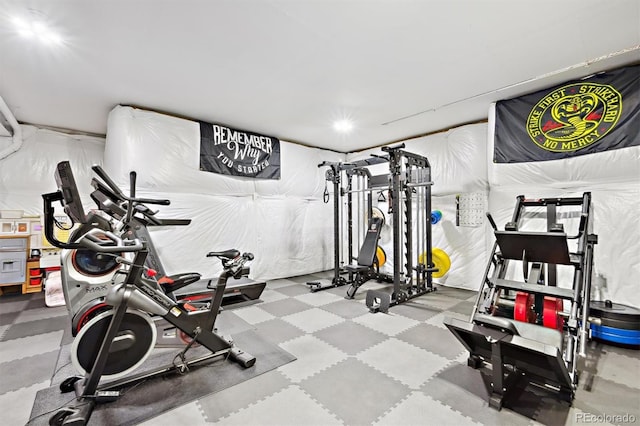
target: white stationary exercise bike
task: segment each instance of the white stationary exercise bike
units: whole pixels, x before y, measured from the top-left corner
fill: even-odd
[[[83,234],[77,234],[74,241],[65,243],[56,239],[53,230],[55,220],[53,202],[60,201],[69,217],[76,223],[86,225],[87,221],[69,163],[61,162],[57,168],[55,176],[59,191],[44,195],[45,236],[54,246],[66,249],[82,249],[112,257],[124,272],[124,278],[110,288],[104,302],[112,308],[96,315],[81,328],[72,345],[72,361],[83,376],[68,377],[60,386],[62,392],[74,390],[77,397],[74,403],[56,411],[49,421],[50,425],[86,425],[96,404],[116,400],[122,388],[145,379],[174,371],[185,373],[192,367],[223,356],[247,368],[255,364],[255,358],[234,346],[232,342],[217,334],[214,326],[228,278],[248,275],[249,269],[245,264],[254,258],[250,253],[241,254],[238,250],[211,252],[208,256],[221,258],[223,270],[218,279],[214,295],[207,309],[190,310],[189,305],[180,304],[169,297],[155,284],[143,279],[144,265],[148,252],[143,241],[124,237],[100,228],[92,228]],[[137,374],[130,374],[144,363],[156,344],[157,335],[155,319],[159,317],[188,337],[182,349],[167,365]],[[205,355],[188,358],[187,353],[196,343],[208,350]],[[131,174],[131,199],[135,199],[135,174]]]

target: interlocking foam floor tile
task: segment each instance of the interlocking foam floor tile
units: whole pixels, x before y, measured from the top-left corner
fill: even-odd
[[[4,336],[7,331],[11,326],[12,325],[0,325],[0,341],[1,343],[4,339]]]
[[[237,309],[225,309],[221,312],[220,312],[216,319],[215,325],[219,333],[227,336],[240,333],[244,331],[255,329],[253,325],[244,320],[235,313]]]
[[[17,318],[15,322],[29,322],[37,320],[46,319],[57,317],[61,317],[65,318],[68,317],[68,312],[65,306],[49,308],[44,306],[36,309],[27,309],[23,310]]]
[[[606,349],[604,349],[597,364],[597,374],[601,377],[605,377],[611,381],[628,387],[638,389],[638,402],[640,405],[640,363],[638,359]]]
[[[598,342],[598,344],[603,346],[603,350],[621,355],[640,361],[640,348],[636,347],[631,347],[619,345],[613,345],[602,342]]]
[[[30,416],[33,404],[36,394],[39,390],[49,386],[49,379],[26,387],[22,387],[16,390],[0,394],[0,407],[2,407],[2,419],[1,423],[4,425],[25,425],[30,420]]]
[[[469,316],[473,309],[474,303],[476,301],[471,301],[465,300],[447,309],[447,311],[452,312],[458,313],[464,315]]]
[[[374,423],[375,426],[396,425],[426,425],[459,426],[481,426],[481,424],[476,422],[445,405],[420,392],[414,391],[405,399]]]
[[[266,339],[276,344],[278,344],[297,338],[305,334],[305,332],[293,325],[278,318],[273,318],[273,319],[256,324],[256,332]]]
[[[532,425],[585,424],[584,416],[628,414],[640,419],[640,350],[598,343],[597,350],[590,349],[591,369],[583,373],[573,406],[557,402],[551,393],[529,386],[516,401],[499,411],[488,407],[489,376],[466,366],[467,353],[442,323],[445,316],[467,320],[476,297],[475,292],[438,286],[438,290],[391,308],[388,314],[370,314],[364,303],[367,289],[391,289],[390,285],[371,280],[359,289],[355,300],[344,300],[348,285],[312,293],[305,282],[333,278],[333,270],[307,276],[268,281],[260,300],[256,304],[224,308],[217,324],[223,334],[227,317],[237,328],[254,330],[259,336],[296,356],[297,360],[233,387],[228,388],[150,420],[144,425],[273,424],[423,425],[436,424]],[[12,407],[3,414],[2,424],[25,424],[37,392],[51,383],[29,384],[44,377],[49,365],[60,357],[68,359],[71,340],[70,326],[60,323],[67,316],[44,306],[43,294],[4,297],[0,299],[0,364],[0,407]],[[53,385],[68,376],[60,370]],[[593,389],[588,393],[584,387],[591,380]],[[45,332],[55,325],[63,330]],[[375,367],[360,360],[361,355]]]
[[[612,415],[632,415],[640,421],[640,393],[637,387],[631,388],[604,378],[596,376],[593,381],[590,393],[579,387],[576,393],[576,398],[573,403],[574,407],[581,410],[586,413],[596,413]]]
[[[272,289],[266,288],[262,293],[260,296],[260,301],[263,303],[275,302],[276,301],[288,298],[289,297],[279,292]]]
[[[513,397],[508,398],[505,402],[503,409],[523,416],[544,425],[558,425],[565,424],[569,415],[570,404],[566,401],[559,400],[556,393],[534,386],[519,387],[513,390]]]
[[[20,311],[6,312],[3,310],[0,314],[0,326],[2,326],[11,325],[14,321],[20,314]]]
[[[309,290],[307,286],[299,283],[295,283],[289,286],[280,287],[273,290],[279,292],[287,296],[292,297],[304,294],[308,294]]]
[[[475,385],[465,380],[463,387],[438,377],[434,377],[422,386],[421,391],[427,395],[467,417],[471,418],[474,421],[489,426],[497,425],[514,426],[527,426],[531,425],[532,420],[521,415],[506,409],[500,411],[490,408],[487,403],[488,399],[486,392],[481,396],[471,392],[466,389]],[[482,378],[477,379],[482,381]]]
[[[413,389],[417,389],[437,372],[445,367],[450,361],[450,360],[430,352],[394,338],[391,338],[371,348],[356,355],[357,359],[373,367],[377,370],[399,381]],[[401,362],[397,357],[393,356],[394,353],[402,354]]]
[[[430,307],[442,310],[446,310],[456,305],[461,302],[461,299],[445,295],[438,291],[435,291],[411,300],[422,304]]]
[[[390,311],[389,314],[380,313],[372,314],[368,313],[353,319],[354,322],[365,326],[385,334],[389,336],[393,336],[402,332],[420,323],[413,319],[396,314]]]
[[[208,422],[214,422],[233,413],[243,409],[283,390],[292,384],[281,372],[275,371],[269,371],[250,380],[199,399],[198,404],[204,416]]]
[[[258,306],[250,306],[235,310],[233,313],[243,320],[250,324],[258,324],[258,323],[274,319],[276,317],[268,312],[262,309],[262,305]]]
[[[467,351],[464,347],[455,337],[452,333],[439,327],[428,324],[419,324],[395,336],[398,339],[441,356],[447,359],[452,360],[456,358],[461,353]]]
[[[291,297],[290,298],[279,300],[274,302],[264,303],[259,304],[259,308],[271,314],[276,317],[280,318],[285,316],[303,311],[311,308],[312,306]]]
[[[326,426],[343,424],[336,416],[294,385],[283,390],[231,415],[220,420],[218,424],[243,426],[250,425],[275,426],[299,426],[305,424],[326,425]]]
[[[0,353],[0,363],[10,361],[59,350],[61,340],[63,333],[62,329],[54,332],[32,336],[14,339],[2,342]]]
[[[9,340],[22,337],[33,336],[58,331],[71,326],[70,322],[66,314],[65,316],[58,316],[50,318],[44,318],[27,322],[16,322],[8,328],[7,332],[3,336],[2,340]]]
[[[5,314],[14,312],[18,313],[22,312],[27,309],[29,304],[29,300],[19,296],[6,296],[7,300],[3,300],[0,309],[0,313]],[[28,296],[27,294],[22,296]]]
[[[36,383],[40,383],[46,381],[47,385],[51,378],[52,372],[55,368],[57,356],[59,349],[57,348],[51,351],[6,362],[0,363],[0,376],[3,380],[0,380],[0,394],[7,392],[14,391],[26,386],[31,386]]]
[[[442,295],[455,298],[462,300],[465,300],[472,296],[476,295],[477,292],[464,289],[461,289],[453,287],[448,287],[437,285],[437,292]]]
[[[346,319],[350,319],[364,315],[369,313],[368,308],[364,304],[355,302],[351,300],[342,299],[333,303],[327,304],[320,307],[322,309],[340,316]]]
[[[337,315],[318,308],[314,308],[303,311],[282,317],[283,320],[295,326],[308,333],[312,333],[345,321],[345,319]]]
[[[311,306],[319,307],[325,305],[343,300],[343,297],[324,291],[320,291],[318,292],[301,294],[294,297],[294,299],[301,301]]]
[[[44,292],[41,292],[37,293],[32,293],[32,297],[28,297],[28,303],[25,309],[31,309],[46,308],[45,297],[43,296],[45,296]],[[28,294],[26,294],[22,296],[28,296]]]
[[[393,314],[396,314],[422,322],[438,314],[442,310],[420,303],[416,302],[416,299],[412,299],[411,301],[392,307]]]
[[[410,393],[408,387],[354,358],[349,358],[303,381],[300,385],[309,395],[341,419],[347,425],[367,425],[372,423],[380,417],[387,410],[398,403]],[[307,420],[306,424],[315,423]]]
[[[285,342],[279,346],[297,358],[298,359],[277,369],[293,382],[297,383],[306,378],[310,377],[331,366],[345,359],[348,355],[316,337],[311,335],[305,335],[298,338]]]
[[[588,424],[594,424],[600,426],[614,426],[614,424],[606,420],[604,416],[600,413],[587,413],[579,409],[574,407],[570,407],[565,422],[559,424],[564,424],[568,426],[576,426]],[[624,424],[635,424],[627,420]]]
[[[297,283],[288,279],[285,278],[281,279],[269,280],[267,283],[266,288],[272,290],[276,290],[283,287],[288,287],[294,285],[298,284]]]
[[[380,343],[389,337],[371,329],[350,321],[346,321],[336,325],[326,328],[313,334],[317,337],[346,353],[350,355],[354,355],[375,345]]]
[[[455,318],[459,319],[463,321],[469,321],[469,314],[462,314],[454,312],[448,311],[444,311],[428,319],[425,323],[441,328],[445,330],[448,330],[444,324],[445,317]]]

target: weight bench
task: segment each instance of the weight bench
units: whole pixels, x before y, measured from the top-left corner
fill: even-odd
[[[352,299],[359,287],[378,273],[379,273],[377,262],[376,253],[381,230],[383,222],[381,218],[377,217],[371,218],[365,238],[357,259],[357,264],[353,265],[347,265],[344,269],[348,272],[354,274],[354,277],[350,287],[347,291],[347,298]],[[373,270],[375,266],[376,271]]]

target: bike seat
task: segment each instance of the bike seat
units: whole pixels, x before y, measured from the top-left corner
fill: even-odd
[[[235,258],[239,256],[240,255],[240,251],[235,249],[231,249],[227,250],[218,252],[210,252],[205,256],[208,257],[218,257],[218,258],[230,260]]]
[[[165,276],[159,279],[158,282],[165,292],[166,293],[170,293],[175,291],[188,285],[198,281],[201,279],[201,274],[197,273],[184,273],[182,274],[177,274],[169,276]]]

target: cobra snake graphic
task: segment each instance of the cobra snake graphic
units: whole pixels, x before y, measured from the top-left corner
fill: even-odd
[[[590,132],[597,124],[597,122],[585,119],[596,109],[598,102],[598,98],[592,94],[582,94],[563,98],[552,106],[551,113],[553,119],[560,123],[565,125],[561,128],[553,131],[555,139],[573,139],[581,137]]]

